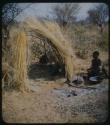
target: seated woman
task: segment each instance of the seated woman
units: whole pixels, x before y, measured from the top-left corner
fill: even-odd
[[[94,51],[93,54],[93,58],[91,62],[92,64],[91,63],[91,68],[88,69],[88,77],[94,76],[98,76],[101,70],[101,60],[99,58],[99,52],[98,51]]]

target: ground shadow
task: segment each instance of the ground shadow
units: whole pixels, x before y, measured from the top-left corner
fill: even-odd
[[[46,80],[52,80],[62,78],[65,76],[62,74],[56,73],[55,75],[51,75],[53,74],[49,71],[51,70],[51,71],[54,69],[51,69],[51,65],[44,64],[34,63],[35,64],[31,64],[29,68],[28,75],[29,79],[35,79],[33,80],[37,79],[42,78]]]
[[[67,83],[71,86],[81,86],[79,85],[87,86],[91,86],[96,85],[102,83],[105,78],[106,80],[106,77],[101,78],[101,76],[99,76],[99,78],[97,80],[91,81],[89,75],[88,77],[88,73],[86,73],[82,72],[84,73],[79,73],[75,76],[77,76],[76,79],[75,79],[70,83],[71,82]],[[94,77],[95,77],[95,76],[94,75]]]
[[[52,72],[54,72],[54,70],[53,65],[49,64],[51,65],[44,64],[34,63],[35,64],[31,64],[29,68],[28,75],[29,79],[33,79],[34,80],[39,79],[43,79],[47,81],[52,81],[50,80],[54,81],[52,80],[57,80],[61,78],[64,78],[65,75],[62,73],[55,73],[53,76]],[[99,84],[103,81],[95,82],[91,82],[86,79],[88,78],[84,79],[84,84],[85,86]],[[84,76],[87,77],[87,74],[85,73],[81,73],[83,74],[78,74],[84,78]],[[75,83],[73,84],[78,85],[80,84],[75,84]]]

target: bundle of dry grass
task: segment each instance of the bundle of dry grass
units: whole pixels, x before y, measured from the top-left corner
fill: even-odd
[[[66,78],[67,76],[69,80],[72,80],[72,78],[75,72],[74,59],[74,57],[71,45],[69,41],[65,39],[58,24],[46,21],[42,22],[38,20],[25,20],[27,21],[23,24],[24,28],[31,30],[41,37],[45,38],[49,40],[49,43],[56,52],[57,56],[60,56],[59,61],[63,62],[65,64]],[[12,74],[12,79],[10,83],[10,85],[15,87],[21,90],[25,90],[26,86],[28,85],[27,82],[27,67],[29,63],[27,59],[28,59],[28,51],[29,45],[27,41],[26,31],[23,28],[13,27],[11,29],[10,27],[9,38],[10,36],[8,43],[10,48],[9,57],[10,57],[7,61],[12,70],[11,71],[13,75]]]
[[[12,27],[10,30],[9,35],[9,39],[8,43],[10,48],[10,50],[7,56],[9,56],[9,58],[7,58],[8,68],[8,70],[6,71],[3,69],[5,72],[4,74],[3,72],[3,77],[2,81],[5,83],[8,82],[8,86],[11,87],[13,87],[22,91],[27,90],[28,81],[27,80],[27,62],[28,64],[27,57],[27,47],[28,49],[27,38],[25,32],[23,30],[19,29],[16,27]],[[7,82],[6,75],[11,77],[8,77],[8,81]],[[3,62],[3,66],[4,68],[4,64]]]
[[[74,59],[74,57],[71,45],[68,40],[66,40],[62,34],[61,30],[58,24],[56,23],[46,21],[42,22],[36,19],[37,20],[32,19],[34,20],[30,19],[26,19],[25,24],[27,27],[36,33],[36,35],[40,34],[43,37],[47,38],[50,42],[51,46],[53,46],[59,54],[61,57],[65,65],[66,77],[68,77],[69,80],[72,80],[72,78],[75,72]]]
[[[26,50],[27,48],[27,41],[25,33],[22,31],[18,31],[16,35],[14,41],[15,39],[15,45],[16,45],[14,49],[13,63],[12,63],[15,70],[14,71],[14,79],[16,83],[16,87],[17,87],[22,90],[24,90],[26,86],[27,82],[27,60],[26,62],[27,54],[26,52],[28,51]]]

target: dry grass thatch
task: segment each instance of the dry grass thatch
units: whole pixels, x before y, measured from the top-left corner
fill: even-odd
[[[15,40],[16,44],[13,58],[13,66],[15,70],[14,72],[14,76],[16,83],[19,88],[20,85],[20,88],[25,88],[25,86],[27,78],[27,63],[26,59],[27,55],[26,53],[27,45],[27,41],[25,33],[21,31],[20,33],[19,31],[15,37]]]
[[[10,36],[9,40],[10,52],[10,57],[8,60],[8,64],[13,67],[13,81],[12,79],[14,86],[15,86],[20,89],[22,89],[26,88],[27,82],[27,67],[28,63],[27,59],[28,55],[28,51],[27,51],[29,47],[27,46],[29,46],[26,34],[28,30],[31,30],[37,34],[35,35],[40,35],[40,37],[46,38],[48,39],[51,46],[56,50],[57,54],[62,58],[59,59],[63,60],[64,65],[65,63],[66,78],[67,76],[69,80],[72,80],[72,78],[75,72],[74,59],[74,57],[71,45],[69,41],[65,39],[58,24],[46,21],[42,22],[38,20],[26,19],[25,23],[22,25],[25,26],[20,28],[16,27],[12,27],[10,30],[9,36]],[[23,29],[28,29],[27,31]]]
[[[35,35],[39,34],[43,37],[47,38],[48,40],[49,38],[50,44],[50,45],[54,47],[61,57],[65,65],[66,77],[68,77],[69,80],[72,80],[72,78],[75,72],[74,59],[74,57],[71,45],[69,41],[65,39],[63,35],[62,34],[61,30],[58,24],[56,23],[46,21],[42,22],[38,20],[27,19],[25,22],[26,26],[30,29],[34,31],[37,34]]]
[[[7,63],[8,67],[6,72],[6,68],[4,71],[4,65],[2,66],[3,70],[2,69],[3,73],[3,77],[2,81],[5,82],[6,82],[6,76],[8,79],[8,86],[9,86],[22,90],[22,91],[25,90],[28,80],[27,82],[27,44],[28,46],[27,42],[27,38],[25,32],[20,29],[15,28],[17,27],[12,27],[10,30],[9,36],[10,38],[8,42],[9,42],[8,45],[10,48],[9,54],[10,57],[7,58]],[[11,77],[8,76],[12,75],[11,76]]]

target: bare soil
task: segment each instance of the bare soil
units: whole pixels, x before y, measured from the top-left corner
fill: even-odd
[[[37,72],[38,68],[33,67],[33,76],[30,72],[29,79],[29,84],[32,91],[28,93],[22,93],[17,91],[7,90],[8,91],[3,90],[2,99],[2,115],[4,122],[11,123],[98,123],[96,122],[101,123],[107,120],[108,114],[108,80],[102,80],[104,81],[99,84],[93,85],[90,86],[96,88],[94,89],[88,89],[72,87],[69,86],[65,83],[64,82],[66,79],[62,77],[56,77],[48,78],[48,74],[47,74],[40,69],[40,73],[39,76],[37,75],[38,71]],[[77,94],[75,97],[74,92]],[[46,76],[44,77],[41,76]]]

